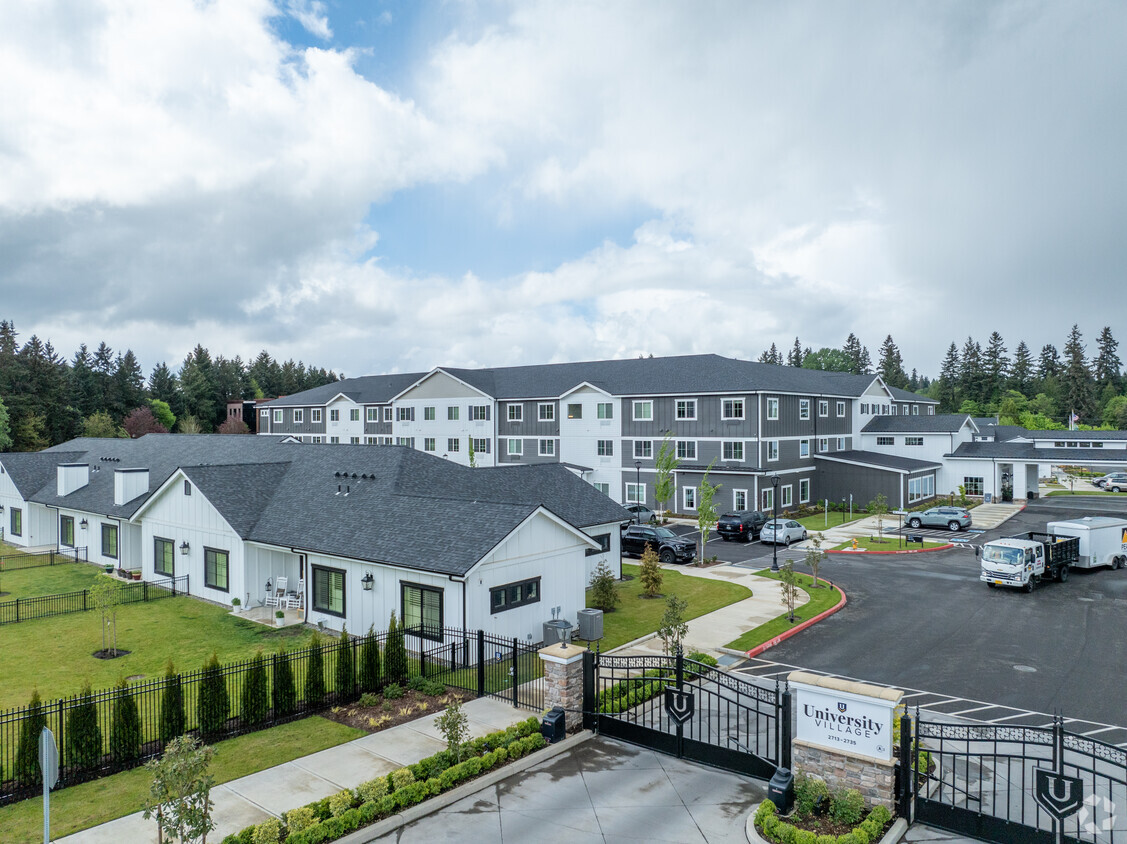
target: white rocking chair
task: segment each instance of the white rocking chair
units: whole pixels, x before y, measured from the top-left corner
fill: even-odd
[[[287,584],[288,580],[287,577],[278,577],[273,590],[267,594],[264,603],[267,606],[281,607],[284,603],[288,605],[288,600],[286,596]]]

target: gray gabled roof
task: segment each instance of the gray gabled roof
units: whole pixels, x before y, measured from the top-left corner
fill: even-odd
[[[970,420],[974,428],[973,422],[968,414],[937,414],[933,415],[885,415],[873,417],[862,429],[862,433],[904,433],[911,434],[918,433],[941,434],[959,432]]]
[[[284,478],[291,466],[288,462],[260,464],[243,464],[219,466],[182,466],[183,473],[220,512],[231,527],[242,539],[247,539],[271,501],[278,485]]]
[[[938,401],[929,397],[915,393],[896,387],[887,387],[895,400],[902,402],[913,402],[938,405]]]
[[[0,461],[21,496],[26,500],[33,494],[48,484],[54,487],[57,479],[57,466],[62,463],[76,462],[82,455],[82,451],[50,451],[7,453],[0,455]]]
[[[270,407],[299,407],[324,405],[342,393],[359,405],[388,403],[391,398],[423,377],[427,373],[403,373],[399,374],[373,375],[346,379],[257,404],[259,408]]]
[[[858,450],[845,450],[814,455],[815,459],[827,460],[846,463],[880,469],[887,469],[910,473],[941,467],[940,463],[888,454]]]

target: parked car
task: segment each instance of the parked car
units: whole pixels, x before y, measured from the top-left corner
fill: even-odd
[[[764,513],[752,510],[745,510],[728,513],[721,516],[717,525],[717,531],[725,541],[737,540],[749,542],[759,537],[763,526],[768,520],[768,516]]]
[[[679,536],[668,528],[657,526],[630,524],[623,529],[621,537],[621,549],[623,554],[640,557],[648,543],[652,545],[662,563],[687,562],[694,558],[696,545],[693,541]]]
[[[648,523],[653,524],[657,521],[655,512],[643,504],[637,503],[631,503],[624,507],[630,514],[632,521],[639,523]]]
[[[761,531],[760,538],[761,543],[780,544],[788,546],[795,541],[802,541],[807,539],[807,531],[799,522],[789,519],[771,519],[764,524]]]
[[[1103,489],[1118,493],[1127,490],[1127,473],[1117,472],[1108,474],[1094,481],[1094,485]]]
[[[907,518],[907,523],[911,528],[930,527],[938,527],[957,532],[969,528],[972,522],[971,516],[968,510],[960,507],[944,506],[938,506],[921,512],[913,513]]]

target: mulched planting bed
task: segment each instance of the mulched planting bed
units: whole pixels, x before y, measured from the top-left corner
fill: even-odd
[[[406,689],[401,697],[389,699],[374,695],[375,701],[369,704],[367,696],[359,702],[345,706],[332,707],[328,712],[321,713],[324,718],[372,733],[402,724],[430,714],[441,712],[454,701],[463,703],[473,697],[468,691],[452,689],[438,695],[428,694],[414,690]]]

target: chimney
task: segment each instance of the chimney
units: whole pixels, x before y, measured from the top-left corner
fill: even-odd
[[[72,463],[74,464],[57,464],[57,495],[62,497],[86,486],[89,482],[90,469],[88,464]]]
[[[131,469],[115,469],[114,476],[114,506],[121,506],[149,491],[149,470],[145,468],[133,468]]]

